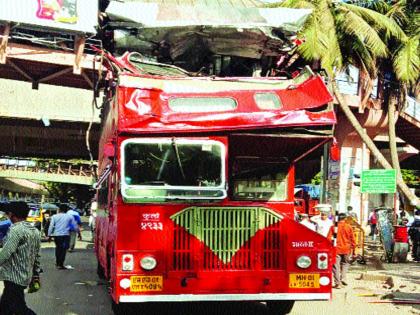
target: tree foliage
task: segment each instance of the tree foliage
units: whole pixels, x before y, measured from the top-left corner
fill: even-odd
[[[369,81],[377,77],[382,60],[382,65],[391,65],[394,76],[406,82],[416,81],[418,77],[418,42],[412,42],[412,38],[417,36],[419,27],[410,27],[410,23],[418,22],[410,20],[413,16],[406,14],[414,9],[406,5],[412,4],[410,0],[400,0],[389,7],[386,1],[363,1],[364,6],[332,0],[286,0],[280,3],[271,5],[275,7],[281,6],[293,8],[309,8],[313,10],[311,17],[307,20],[300,35],[304,40],[303,44],[298,47],[298,51],[304,59],[311,62],[316,61],[326,70],[331,79],[331,85],[341,109],[351,124],[381,165],[385,168],[392,167],[367,134],[341,94],[335,81],[336,75],[350,65],[357,66]],[[397,180],[398,188],[407,196],[411,203],[415,204],[419,202],[418,198],[410,191],[399,174]],[[392,15],[388,9],[387,8],[394,8]],[[371,6],[372,3],[378,3],[377,7]]]
[[[52,182],[47,182],[42,185],[48,190],[50,197],[60,202],[66,203],[68,202],[76,204],[79,209],[83,209],[85,205],[91,201],[94,195],[94,190],[88,186],[82,185],[62,183]]]
[[[405,169],[401,169],[401,171],[403,179],[407,184],[409,186],[413,188],[417,188],[420,187],[420,171],[418,170]]]

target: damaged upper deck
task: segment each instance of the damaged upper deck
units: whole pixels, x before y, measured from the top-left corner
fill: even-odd
[[[175,63],[190,70],[189,64],[201,62],[203,67],[212,55],[232,56],[244,58],[259,59],[269,56],[278,56],[289,51],[295,47],[297,34],[312,11],[305,9],[271,8],[263,7],[264,3],[259,1],[236,1],[231,0],[205,1],[196,0],[192,1],[163,1],[132,0],[128,1],[111,1],[104,12],[106,17],[104,25],[105,29],[113,30],[113,48],[116,52],[131,51],[136,51],[162,62]]]
[[[193,77],[183,70],[173,66],[142,62],[136,54],[127,54],[113,61],[121,70],[118,76],[119,95],[118,106],[118,126],[119,132],[135,134],[196,132],[213,132],[300,127],[310,129],[320,127],[331,130],[336,121],[335,113],[327,104],[333,99],[324,83],[324,79],[307,68],[293,79],[242,77],[223,78],[219,77]]]

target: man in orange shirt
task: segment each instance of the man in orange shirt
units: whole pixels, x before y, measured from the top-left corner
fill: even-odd
[[[335,284],[333,288],[339,289],[343,287],[343,285],[347,285],[346,280],[346,276],[350,263],[349,264],[350,257],[352,253],[355,248],[356,244],[353,232],[351,225],[345,222],[346,214],[340,213],[338,217],[338,223],[336,245],[336,261],[333,267],[333,273]]]

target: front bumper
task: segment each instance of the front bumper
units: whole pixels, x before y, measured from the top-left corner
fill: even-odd
[[[181,302],[204,301],[258,301],[281,300],[331,300],[331,293],[262,293],[260,294],[190,294],[168,295],[123,295],[119,297],[119,302],[124,303],[151,302]]]

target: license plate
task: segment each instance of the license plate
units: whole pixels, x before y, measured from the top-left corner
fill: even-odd
[[[130,289],[131,292],[141,292],[158,291],[162,291],[163,289],[163,277],[161,276],[131,276],[130,279],[131,280]]]
[[[289,288],[319,288],[319,274],[290,274],[289,277]]]

